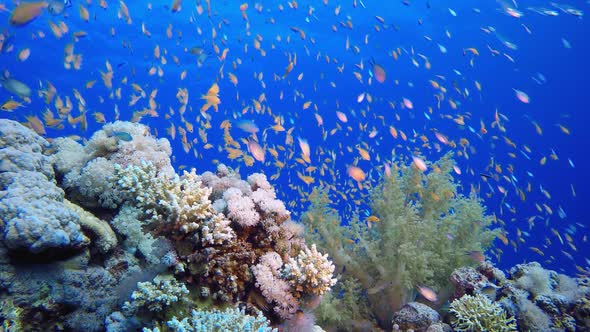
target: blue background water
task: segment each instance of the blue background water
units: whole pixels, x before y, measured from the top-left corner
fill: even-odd
[[[89,126],[84,133],[78,128],[48,129],[48,137],[73,134],[87,137],[102,126],[94,121],[91,114],[100,110],[112,122],[116,103],[122,120],[130,120],[133,112],[148,106],[146,97],[134,107],[127,106],[135,82],[148,94],[158,88],[159,118],[146,117],[141,121],[153,127],[162,137],[170,123],[181,124],[178,112],[169,119],[163,118],[169,107],[178,110],[177,88],[188,88],[191,108],[184,117],[195,125],[195,132],[187,134],[190,140],[197,138],[196,151],[185,154],[178,137],[173,142],[174,164],[195,167],[200,171],[214,170],[214,159],[239,168],[243,175],[258,171],[273,175],[278,170],[267,151],[267,162],[247,167],[216,149],[223,144],[221,121],[239,118],[253,120],[262,130],[274,124],[272,116],[250,113],[240,116],[242,110],[263,92],[274,115],[282,115],[285,129],[293,128],[295,157],[279,159],[288,165],[274,182],[280,198],[288,202],[300,199],[298,191],[307,192],[322,179],[359,199],[367,190],[352,192],[357,186],[345,173],[358,154],[354,146],[365,141],[371,148],[372,161],[359,161],[358,166],[368,171],[392,156],[392,149],[399,158],[408,158],[417,147],[426,159],[436,159],[450,148],[443,146],[440,153],[421,147],[420,134],[435,143],[434,128],[456,141],[467,137],[473,149],[468,158],[457,158],[462,174],[455,177],[463,184],[462,192],[468,194],[471,185],[479,186],[489,211],[505,222],[509,240],[520,242],[517,229],[527,232],[516,250],[497,241],[496,245],[505,252],[499,263],[503,268],[526,261],[541,260],[546,267],[576,273],[575,264],[588,268],[587,252],[590,248],[587,241],[589,212],[588,149],[590,138],[587,128],[589,104],[587,94],[590,48],[587,40],[590,27],[587,19],[565,14],[542,0],[518,3],[523,18],[508,17],[499,2],[454,1],[412,1],[409,7],[398,1],[365,1],[354,8],[351,1],[336,2],[298,1],[299,9],[290,9],[287,3],[264,1],[261,14],[255,10],[255,2],[249,2],[250,35],[238,9],[240,2],[211,0],[213,16],[197,15],[193,2],[185,1],[180,13],[170,13],[170,2],[152,1],[151,11],[144,2],[127,2],[133,22],[130,26],[117,18],[118,2],[109,1],[107,10],[84,2],[91,15],[90,22],[81,21],[76,1],[63,17],[46,14],[23,28],[8,27],[8,13],[1,13],[0,20],[16,51],[0,54],[0,67],[35,89],[50,80],[62,98],[69,96],[74,102],[73,89],[78,89],[86,101]],[[326,155],[318,155],[319,148],[340,154],[332,167],[338,181],[313,173],[316,182],[308,187],[296,174],[306,168],[294,161],[300,154],[297,137],[306,138],[312,149],[312,165],[320,167]],[[219,112],[210,111],[212,128],[207,138],[214,148],[204,151],[195,119],[203,102],[198,98],[219,78],[221,104]],[[525,201],[519,200],[510,181],[489,181],[494,193],[479,174],[494,172],[485,168],[493,158],[508,176],[507,167],[512,164],[518,188],[533,187]],[[12,113],[4,112],[0,116],[25,121],[25,115],[41,115],[47,105],[35,93],[31,104]],[[99,76],[108,59],[114,69],[114,89],[121,87],[122,100],[111,99]],[[321,114],[327,132],[336,126],[336,109],[347,114],[349,121],[342,130],[324,140],[313,113]],[[63,68],[64,46],[73,43],[75,53],[84,56],[81,71]],[[434,90],[428,80],[435,80],[448,89],[446,97],[461,103],[456,111],[445,100],[437,110]],[[386,83],[367,85],[370,58],[386,69]],[[221,80],[219,74],[221,64],[212,50],[211,31],[214,26],[218,35],[214,44],[229,49]],[[268,147],[285,144],[285,134],[268,130],[262,141]],[[65,21],[70,31],[59,40],[53,36],[47,22]],[[337,206],[346,220],[355,206],[352,199],[344,200],[333,194]],[[199,46],[210,54],[202,67],[197,66],[195,56],[184,50]],[[543,16],[526,9],[530,6],[543,6],[560,12],[557,17]],[[284,81],[273,76],[282,76],[292,54],[297,54],[297,65]],[[506,133],[491,128],[496,110],[510,120],[502,120]],[[465,127],[441,116],[462,114],[469,112]],[[394,139],[389,133],[389,125],[403,131],[410,140]],[[526,105],[517,100],[513,88],[525,91],[532,101]],[[157,44],[169,63],[161,66],[152,54]],[[369,92],[375,102],[357,104],[357,95]],[[19,63],[16,53],[30,47],[31,57]],[[453,82],[471,93],[467,99],[453,91]],[[259,35],[266,57],[254,49],[253,40]],[[149,68],[160,65],[164,71],[163,77],[148,74]],[[72,33],[83,29],[89,35],[74,43]],[[231,134],[236,140],[249,136],[234,126]],[[568,246],[564,233],[568,227],[577,251]],[[402,97],[412,100],[413,110],[401,108]],[[227,71],[235,74],[240,80],[236,88],[228,79]],[[290,27],[302,28],[308,37],[303,41]],[[480,56],[464,55],[464,48],[476,47]],[[551,207],[553,214],[536,210],[535,203]],[[487,45],[515,59],[514,63],[502,54],[493,56]],[[0,103],[14,97],[0,88]],[[489,133],[479,136],[480,119],[485,123]],[[505,46],[498,36],[517,45],[516,51]],[[360,52],[344,49],[347,38]],[[359,84],[352,71],[362,72],[364,84]],[[529,250],[531,246],[543,249],[545,258]],[[390,54],[399,47],[402,51],[397,62]],[[165,32],[170,23],[175,34],[170,40]],[[504,201],[496,185],[509,190]],[[98,80],[92,89],[83,88],[88,80]],[[567,126],[572,135],[565,135],[556,124]],[[543,135],[536,134],[533,120],[543,128]],[[587,12],[588,3],[575,2],[578,8]],[[504,135],[517,145],[516,149],[504,143]],[[420,54],[426,57],[433,67],[428,71]],[[522,152],[524,144],[530,148],[529,161]],[[150,38],[141,32],[142,22],[151,33]],[[384,18],[387,29],[374,18],[376,14]],[[424,114],[430,106],[435,108],[429,120]],[[379,131],[375,138],[368,138],[373,126]],[[372,180],[379,178],[378,170],[368,172]],[[351,17],[352,29],[340,25]],[[232,62],[240,58],[243,63],[233,70]],[[568,216],[562,218],[557,214],[560,205]],[[314,102],[308,110],[301,109],[305,101]],[[497,33],[485,33],[481,28],[493,27]],[[266,89],[255,76],[262,72]],[[182,82],[178,76],[186,69],[188,77]],[[536,83],[540,73],[547,79],[543,84]],[[564,245],[550,229],[555,228],[563,239]],[[550,199],[540,192],[540,185],[550,193]],[[298,204],[292,208],[297,216],[303,205]],[[536,215],[532,230],[526,221]],[[337,5],[342,7],[339,17],[333,14]],[[544,155],[549,161],[542,167],[539,162]],[[46,38],[32,38],[41,30]],[[477,92],[474,81],[480,82],[483,88]],[[354,66],[362,61],[365,67],[362,71]],[[179,66],[172,61],[173,54],[179,58]],[[437,44],[443,45],[448,51],[443,54]],[[367,130],[359,131],[359,124],[367,125]],[[559,160],[548,157],[554,150]],[[564,48],[562,38],[572,45]],[[419,63],[419,68],[412,64],[412,57]],[[573,255],[573,262],[561,250]],[[344,64],[343,74],[336,69]],[[397,104],[393,111],[388,102]],[[367,209],[365,201],[358,208]],[[379,153],[383,161],[374,160]],[[533,32],[529,35],[522,24]],[[315,7],[309,16],[309,6]]]

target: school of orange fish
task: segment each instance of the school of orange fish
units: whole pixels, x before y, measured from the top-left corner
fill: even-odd
[[[534,151],[529,145],[510,139],[511,115],[501,109],[474,111],[471,102],[485,97],[485,87],[479,80],[464,78],[458,81],[440,73],[443,67],[428,52],[396,41],[378,47],[372,42],[379,34],[395,34],[398,27],[389,14],[372,15],[371,27],[356,25],[355,17],[367,18],[368,5],[359,0],[326,0],[303,4],[296,0],[269,3],[253,2],[237,4],[208,0],[174,0],[164,7],[147,2],[129,7],[124,1],[86,0],[77,3],[62,16],[48,16],[48,1],[22,2],[17,5],[0,4],[0,10],[18,33],[18,47],[10,43],[7,33],[0,35],[0,51],[28,67],[44,55],[59,55],[62,51],[47,46],[63,45],[64,77],[74,77],[85,82],[74,87],[54,77],[36,77],[39,86],[32,95],[15,96],[0,102],[4,117],[24,113],[27,125],[42,135],[64,128],[76,128],[81,138],[103,123],[116,120],[140,121],[151,125],[155,135],[166,136],[197,160],[184,167],[211,168],[210,162],[263,169],[280,190],[296,192],[299,198],[289,202],[290,208],[300,212],[313,185],[326,186],[336,200],[343,200],[352,209],[365,208],[368,192],[382,174],[393,172],[391,158],[405,161],[423,172],[430,172],[428,157],[453,150],[459,162],[454,171],[458,177],[468,175],[477,180],[462,190],[488,198],[495,197],[500,203],[489,209],[498,224],[516,223],[516,232],[504,233],[493,253],[497,255],[510,248],[532,250],[540,260],[555,261],[562,257],[545,257],[545,249],[556,244],[566,258],[580,255],[571,232],[550,221],[565,212],[546,188],[526,169],[561,161],[556,151],[548,147],[546,151]],[[481,26],[483,38],[494,36],[504,47],[502,51],[487,44],[486,50],[466,44],[459,52],[447,49],[442,43],[455,37],[446,29],[442,38],[427,34],[421,36],[443,55],[453,53],[472,68],[477,67],[479,57],[492,56],[517,68],[517,46],[488,26]],[[527,15],[583,17],[583,11],[569,5],[552,3],[552,7],[520,8],[515,1],[501,1],[498,7],[500,14],[509,16],[530,35],[534,30],[521,19]],[[475,168],[468,161],[486,146],[505,144],[506,155],[491,154],[487,166]],[[550,124],[530,118],[530,127],[541,137],[545,130],[559,131],[566,140],[571,134],[565,123]],[[102,43],[103,39],[122,47],[95,54],[83,54],[75,48],[80,43]],[[526,239],[536,223],[548,229],[543,246],[527,246]],[[432,92],[431,100],[418,100],[400,94],[404,85]],[[508,87],[523,106],[535,103],[525,90]],[[417,79],[404,83],[394,68],[414,69]],[[534,204],[535,213],[525,217],[517,214],[517,205]],[[424,116],[424,126],[417,128],[406,123]],[[585,266],[575,265],[580,274],[590,275],[588,258]],[[175,89],[175,96],[159,97],[158,91]],[[527,202],[527,196],[541,193],[543,201]],[[32,108],[36,101],[45,104],[42,114]],[[426,18],[419,17],[411,28],[418,29]],[[164,25],[152,22],[149,15],[157,15]],[[574,183],[568,184],[572,197],[576,195]],[[380,221],[367,213],[367,223]],[[454,9],[447,9],[452,18],[460,14]],[[140,12],[129,8],[144,7]],[[380,53],[377,62],[372,55]]]

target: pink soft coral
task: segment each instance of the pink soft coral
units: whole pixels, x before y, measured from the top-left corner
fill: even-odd
[[[222,198],[227,202],[228,216],[230,219],[236,221],[240,225],[244,227],[251,227],[256,225],[260,220],[260,215],[256,212],[254,203],[251,198],[247,196],[243,196],[240,190],[232,187],[226,190]]]
[[[252,271],[256,279],[256,286],[261,290],[262,294],[268,302],[275,305],[274,310],[284,319],[290,318],[295,313],[298,308],[298,300],[292,295],[290,286],[288,282],[280,278],[279,273],[282,262],[280,255],[275,252],[269,252],[260,257],[260,262],[256,265],[252,267]]]

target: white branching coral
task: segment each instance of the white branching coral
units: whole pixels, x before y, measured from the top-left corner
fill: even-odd
[[[456,318],[451,322],[455,331],[473,331],[477,332],[488,331],[508,332],[513,331],[517,331],[517,326],[514,317],[508,317],[504,309],[497,303],[492,301],[485,295],[478,294],[474,296],[469,295],[465,295],[454,301],[450,305],[450,313]]]
[[[119,201],[131,203],[131,205],[141,210],[145,215],[147,220],[151,222],[162,221],[170,221],[169,219],[177,215],[174,207],[168,202],[172,201],[172,194],[170,191],[170,180],[165,177],[158,176],[156,167],[150,162],[142,162],[140,166],[134,165],[129,165],[125,168],[118,164],[114,164],[114,174],[112,179],[115,183],[116,195]]]
[[[180,177],[169,178],[158,174],[157,169],[152,163],[146,162],[140,166],[130,165],[125,168],[119,165],[115,164],[115,175],[113,179],[116,183],[118,194],[121,200],[141,211],[146,223],[161,222],[167,225],[174,225],[178,226],[179,231],[185,234],[194,233],[200,230],[202,244],[221,244],[234,238],[235,234],[230,226],[230,221],[214,209],[208,197],[211,193],[211,189],[203,186],[194,169],[185,173]]]
[[[163,310],[167,307],[177,302],[182,301],[184,296],[190,293],[183,283],[179,282],[171,276],[159,276],[150,282],[138,282],[137,287],[138,289],[132,293],[130,303],[129,301],[124,303],[123,308],[125,311],[134,312],[141,309],[146,309],[152,312],[159,312]]]
[[[283,270],[283,275],[295,289],[297,291],[307,294],[322,295],[329,290],[336,283],[337,279],[332,278],[335,267],[329,259],[327,254],[322,254],[318,252],[314,243],[310,248],[306,246],[301,250],[298,256],[294,259],[290,257]]]

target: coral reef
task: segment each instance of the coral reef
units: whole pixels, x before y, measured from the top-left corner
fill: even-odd
[[[211,324],[225,330],[272,330],[273,325],[287,331],[317,331],[316,321],[329,329],[364,331],[377,329],[427,331],[449,331],[452,323],[456,330],[491,329],[500,321],[504,330],[513,330],[513,319],[521,330],[587,331],[590,313],[590,289],[587,279],[574,279],[542,268],[538,263],[517,265],[506,274],[486,262],[476,262],[470,253],[482,254],[497,233],[487,228],[491,221],[477,198],[459,196],[450,173],[453,163],[448,155],[430,167],[434,170],[426,175],[413,167],[397,166],[400,172],[385,178],[370,196],[372,216],[363,221],[359,215],[343,227],[337,212],[329,207],[328,193],[316,189],[311,197],[311,207],[304,217],[305,226],[290,219],[291,215],[264,174],[250,174],[245,181],[227,166],[218,165],[217,171],[199,174],[193,169],[176,175],[170,163],[169,142],[151,136],[146,126],[121,122],[106,125],[85,144],[62,138],[49,142],[16,122],[1,120],[0,125],[0,316],[6,330],[17,330],[156,331],[212,330]],[[452,312],[442,323],[436,310],[450,296]],[[414,303],[419,289],[426,293]],[[432,298],[427,292],[436,292],[439,300]],[[222,307],[227,311],[207,310]]]
[[[314,321],[310,312],[337,281],[331,277],[335,267],[326,255],[305,244],[302,225],[290,220],[290,215],[263,174],[253,174],[245,181],[227,167],[220,165],[217,174],[207,172],[199,176],[194,169],[177,176],[171,166],[169,141],[151,136],[146,126],[124,122],[108,123],[84,145],[66,137],[55,139],[52,144],[18,123],[4,120],[0,122],[0,185],[1,236],[0,241],[0,315],[10,329],[37,330],[131,331],[146,328],[176,330],[209,326],[199,317],[222,318],[220,313],[200,313],[191,309],[239,305],[247,311],[232,311],[240,331],[259,326],[263,329],[282,322],[292,331],[312,326]],[[257,313],[258,317],[238,318],[246,313]]]
[[[454,285],[456,295],[463,294],[461,298],[454,297],[450,307],[459,307],[464,304],[454,304],[458,301],[466,302],[471,301],[471,306],[485,303],[489,310],[496,312],[498,317],[502,315],[502,311],[506,311],[506,317],[514,318],[518,326],[518,330],[529,331],[585,331],[589,330],[587,304],[590,298],[590,288],[587,283],[587,279],[574,279],[543,268],[536,262],[517,265],[511,269],[507,276],[488,262],[484,262],[476,268],[465,268],[457,269],[450,278]],[[465,322],[459,322],[458,328],[465,328]]]
[[[276,194],[263,174],[250,175],[247,182],[242,180],[226,166],[220,165],[217,174],[206,172],[200,176],[195,176],[194,171],[185,173],[180,181],[188,181],[182,187],[187,188],[192,183],[200,189],[205,200],[192,200],[201,204],[199,214],[191,213],[186,217],[177,218],[176,222],[163,225],[157,232],[176,239],[174,244],[185,273],[180,275],[200,285],[202,294],[206,294],[216,301],[229,302],[251,299],[254,304],[268,313],[277,313],[283,320],[293,315],[307,297],[327,290],[333,282],[331,276],[333,269],[324,255],[317,262],[318,273],[322,274],[321,279],[316,280],[313,286],[303,286],[307,281],[300,279],[301,285],[294,280],[290,283],[282,271],[284,262],[306,248],[301,232],[301,228],[293,226],[293,222],[289,221],[290,215],[282,202],[276,199]],[[311,287],[316,287],[317,291],[313,294]],[[264,299],[261,303],[260,294]],[[198,192],[198,188],[191,192]]]
[[[416,287],[424,284],[438,292],[449,287],[448,278],[455,268],[476,264],[468,253],[485,251],[498,232],[487,228],[493,220],[485,214],[484,208],[476,197],[465,197],[457,193],[457,186],[452,177],[453,162],[450,155],[446,156],[430,166],[431,172],[425,174],[413,166],[407,167],[397,165],[398,172],[383,177],[378,187],[374,189],[369,198],[373,216],[366,221],[357,216],[346,225],[342,224],[337,212],[330,208],[328,195],[325,191],[315,190],[310,197],[311,206],[302,219],[308,228],[307,240],[316,243],[319,249],[328,253],[342,276],[356,279],[367,293],[358,302],[366,301],[381,328],[392,329],[391,318],[393,314],[416,296]]]
[[[67,194],[59,187],[66,171],[82,166],[86,158],[81,145],[69,139],[58,139],[53,146],[29,129],[13,121],[0,120],[0,180],[1,184],[0,201],[1,219],[0,258],[0,301],[11,304],[15,308],[9,316],[23,330],[77,330],[98,331],[104,329],[103,320],[118,307],[119,301],[127,296],[127,290],[120,287],[129,279],[135,279],[134,275],[144,275],[137,281],[150,280],[155,275],[151,270],[153,265],[143,263],[141,268],[138,259],[118,248],[119,240],[108,222],[94,214],[96,210],[85,210],[65,198]],[[94,208],[98,204],[84,204]],[[93,201],[89,198],[83,201],[88,203]],[[65,189],[72,195],[72,189]]]

